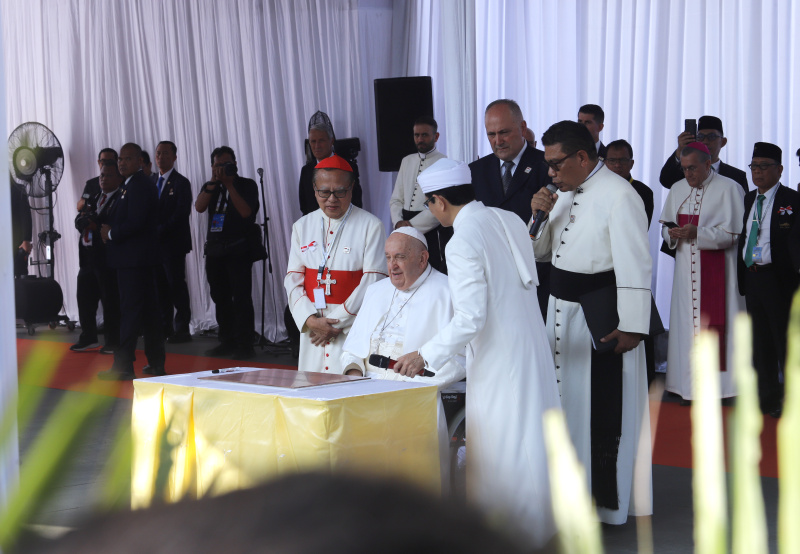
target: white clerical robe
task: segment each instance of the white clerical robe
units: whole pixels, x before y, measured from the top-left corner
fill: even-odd
[[[596,274],[614,270],[617,289],[617,309],[620,321],[618,328],[622,331],[647,334],[649,330],[651,266],[647,234],[647,220],[642,200],[626,180],[602,166],[577,191],[559,192],[557,201],[540,235],[534,242],[535,257],[541,261],[552,261],[553,267],[579,274]],[[598,506],[598,514],[603,523],[623,524],[629,515],[652,515],[652,468],[647,380],[644,347],[642,342],[635,349],[622,355],[622,418],[621,437],[617,454],[617,487],[619,506],[616,511]],[[561,399],[571,437],[579,459],[586,469],[591,491],[591,414],[591,362],[592,340],[580,303],[556,298],[551,294],[548,307],[547,330],[560,383]]]
[[[545,410],[560,408],[551,352],[547,340],[536,293],[538,282],[534,257],[525,225],[515,214],[474,201],[463,206],[454,220],[454,235],[446,247],[449,281],[454,311],[454,318],[418,351],[432,367],[441,367],[467,345],[466,427],[467,431],[467,497],[493,516],[501,517],[527,535],[532,545],[538,546],[549,540],[555,531],[552,516],[546,453],[543,436],[542,415]]]
[[[385,279],[371,285],[368,289],[360,310],[345,342],[341,361],[345,372],[353,367],[373,379],[400,380],[434,384],[441,390],[465,377],[465,353],[451,358],[441,368],[429,368],[436,373],[433,377],[418,376],[410,377],[399,374],[392,369],[383,369],[369,364],[370,355],[375,354],[397,360],[401,355],[416,351],[452,319],[453,311],[447,276],[429,266],[424,273],[405,291],[396,290],[390,279]],[[443,406],[440,397],[437,422],[439,435],[439,450],[443,494],[449,491],[450,466],[449,451],[449,436]]]
[[[701,331],[701,293],[720,292],[720,285],[724,284],[725,329],[724,334],[725,370],[720,373],[721,397],[736,396],[733,372],[733,327],[736,314],[744,309],[744,299],[739,294],[737,286],[737,245],[744,215],[743,191],[737,182],[713,172],[700,188],[692,188],[685,179],[674,184],[668,195],[661,214],[660,220],[678,223],[681,216],[699,215],[697,238],[690,240],[670,239],[666,226],[662,226],[662,236],[670,249],[676,250],[670,313],[666,389],[688,400],[694,398],[690,357],[695,337]],[[708,267],[703,266],[703,251],[721,251],[720,262],[724,259],[724,279],[722,274],[715,276],[711,291],[703,291],[701,275],[711,278]]]
[[[420,172],[425,170],[438,160],[447,157],[437,150],[425,154],[413,153],[403,158],[392,195],[390,201],[390,211],[392,226],[403,220],[403,210],[421,212],[410,220],[412,226],[424,234],[439,226],[439,222],[429,211],[424,209],[425,196],[417,183],[417,178]]]
[[[288,298],[290,311],[301,333],[298,369],[304,371],[342,373],[341,360],[342,347],[369,285],[387,276],[384,255],[385,232],[383,224],[378,218],[353,205],[350,214],[337,220],[329,218],[319,209],[296,221],[292,229],[292,240],[286,276],[284,283]],[[317,286],[316,277],[327,250],[328,255],[322,281],[328,281],[328,270],[334,271],[332,278],[340,282],[333,284],[322,284],[328,299],[333,299],[322,312],[322,317],[340,320],[333,326],[342,329],[342,333],[330,342],[321,346],[314,346],[309,337],[309,329],[305,324],[308,317],[318,312],[314,305],[313,288]],[[337,286],[348,290],[354,284],[354,289],[345,296]]]

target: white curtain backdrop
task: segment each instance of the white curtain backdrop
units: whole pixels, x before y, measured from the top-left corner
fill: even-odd
[[[798,114],[798,66],[800,10],[797,3],[748,0],[559,0],[327,0],[117,0],[6,0],[2,3],[4,55],[8,90],[6,112],[9,131],[24,121],[40,121],[55,131],[66,151],[65,175],[58,189],[56,227],[64,237],[56,244],[56,277],[64,289],[67,314],[76,319],[77,234],[73,229],[74,207],[85,181],[97,174],[96,155],[100,148],[135,140],[152,153],[158,140],[171,139],[178,145],[177,169],[189,177],[196,192],[209,174],[209,152],[224,143],[235,148],[242,175],[255,177],[257,166],[265,169],[266,204],[258,217],[269,216],[273,274],[267,276],[266,335],[271,339],[283,337],[284,274],[292,222],[299,217],[297,186],[308,117],[319,108],[331,116],[338,138],[359,136],[363,148],[359,159],[367,208],[388,223],[388,202],[395,176],[377,171],[373,85],[374,78],[432,75],[435,112],[442,134],[439,144],[444,153],[470,161],[490,151],[483,129],[483,109],[489,101],[503,97],[516,98],[537,137],[553,122],[575,118],[580,104],[597,102],[607,111],[603,142],[625,137],[633,146],[636,162],[632,174],[655,190],[656,218],[666,195],[657,175],[686,119],[708,114],[722,117],[730,144],[721,152],[724,161],[745,170],[755,141],[772,141],[784,148],[784,184],[794,185],[800,178],[794,153],[800,143],[800,130],[791,124]],[[213,306],[208,295],[202,255],[206,215],[192,214],[194,251],[186,258],[195,330],[214,326]],[[662,315],[667,319],[672,270],[671,262],[658,253],[658,228],[650,231],[655,268],[653,281]],[[253,268],[257,329],[261,311],[261,264]]]

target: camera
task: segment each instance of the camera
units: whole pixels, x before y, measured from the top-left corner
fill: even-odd
[[[237,174],[237,167],[235,163],[236,162],[226,162],[223,167],[223,171],[225,176],[236,176]]]
[[[84,204],[81,210],[75,218],[75,226],[78,231],[82,232],[89,226],[91,222],[97,222],[97,209],[95,199],[92,195],[85,194],[81,197],[84,199]]]

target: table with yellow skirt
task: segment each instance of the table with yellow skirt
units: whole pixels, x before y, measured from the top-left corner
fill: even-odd
[[[132,480],[132,508],[145,508],[157,497],[168,502],[219,494],[252,486],[284,474],[308,471],[349,472],[397,477],[411,481],[437,494],[441,489],[437,426],[438,394],[435,386],[396,381],[366,380],[296,389],[292,389],[201,379],[213,375],[210,371],[135,380],[132,419],[133,455]],[[237,368],[233,371],[259,371],[254,368]]]

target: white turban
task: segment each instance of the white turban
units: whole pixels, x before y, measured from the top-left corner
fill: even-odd
[[[411,226],[404,226],[394,230],[391,234],[398,233],[404,234],[414,238],[420,241],[425,247],[427,250],[428,246],[426,239],[423,234],[417,229]]]
[[[447,158],[443,158],[434,163],[430,167],[419,174],[417,181],[424,193],[429,194],[438,190],[471,183],[471,171],[466,163]]]

